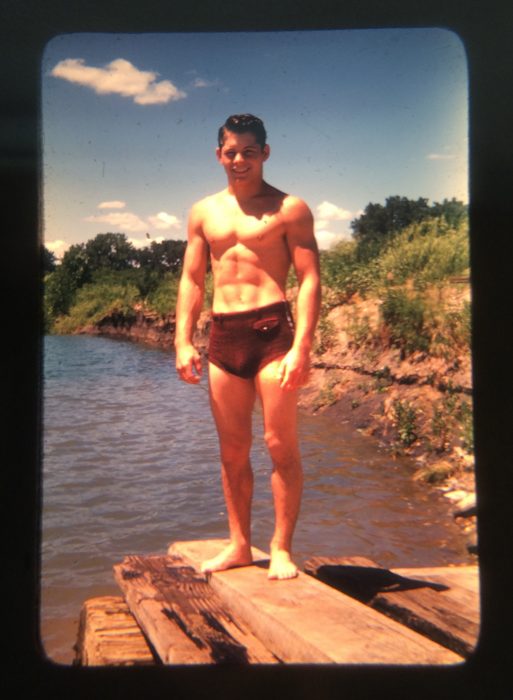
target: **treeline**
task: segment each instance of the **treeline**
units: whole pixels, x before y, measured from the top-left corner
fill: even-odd
[[[362,245],[368,246],[374,244],[378,246],[386,239],[412,224],[431,219],[443,220],[448,227],[456,228],[467,219],[467,206],[454,198],[430,205],[425,197],[412,200],[405,197],[393,196],[386,199],[385,205],[369,203],[361,216],[352,221],[350,225],[355,239]]]
[[[328,303],[339,303],[356,292],[362,295],[382,292],[384,288],[403,284],[408,280],[418,290],[454,275],[462,274],[469,267],[468,222],[467,205],[454,199],[428,206],[426,199],[410,200],[403,197],[389,197],[384,205],[370,203],[359,218],[352,221],[353,240],[340,243],[321,255],[321,265],[324,283],[333,293],[329,296]]]
[[[424,197],[416,200],[396,196],[387,198],[384,205],[369,203],[362,215],[351,222],[353,241],[343,242],[321,254],[322,285],[329,290],[324,299],[324,312],[357,292],[362,295],[386,291],[413,278],[416,289],[468,269],[468,230],[466,205],[454,199],[430,205]],[[44,247],[42,257],[45,274],[45,323],[47,332],[71,332],[80,326],[97,322],[114,311],[130,315],[138,301],[160,314],[174,311],[179,278],[186,246],[185,241],[168,240],[139,249],[134,248],[123,233],[101,233],[86,243],[72,245],[58,264],[52,254]],[[211,293],[211,278],[207,282],[207,304]]]
[[[43,248],[42,260],[45,277],[44,309],[46,330],[51,330],[59,320],[67,327],[66,320],[73,308],[94,297],[103,298],[103,302],[87,306],[93,316],[97,316],[117,302],[118,310],[127,310],[135,301],[154,296],[162,285],[166,286],[166,281],[177,279],[181,271],[186,242],[178,240],[167,240],[160,242],[153,242],[144,248],[136,249],[123,233],[102,233],[85,243],[74,244],[67,250],[59,265],[51,252]]]
[[[412,201],[396,197],[387,199],[385,206],[370,204],[360,218],[352,222],[354,240],[341,243],[321,255],[321,273],[325,291],[319,327],[319,341],[317,351],[321,354],[330,347],[336,332],[328,318],[330,309],[358,295],[363,299],[372,297],[380,300],[380,326],[372,329],[366,318],[355,318],[347,331],[354,347],[390,346],[398,348],[403,358],[417,351],[434,356],[457,357],[460,352],[468,352],[470,346],[471,324],[470,304],[466,302],[456,309],[442,289],[449,283],[467,281],[469,277],[469,240],[467,207],[454,199],[428,208],[425,200]],[[382,228],[387,220],[389,228]]]

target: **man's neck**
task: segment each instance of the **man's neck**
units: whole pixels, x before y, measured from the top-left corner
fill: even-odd
[[[255,182],[241,182],[229,183],[227,190],[229,194],[235,197],[239,202],[249,201],[265,194],[271,187],[263,180]]]

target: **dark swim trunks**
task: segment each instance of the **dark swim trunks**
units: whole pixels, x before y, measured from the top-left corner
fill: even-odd
[[[208,354],[209,361],[218,367],[242,378],[254,378],[261,368],[273,360],[287,353],[292,344],[294,335],[294,324],[289,304],[286,300],[250,311],[216,314],[212,314]]]

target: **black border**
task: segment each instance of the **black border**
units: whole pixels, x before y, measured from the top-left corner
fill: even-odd
[[[31,697],[161,697],[164,693],[199,698],[220,694],[241,697],[254,693],[264,697],[380,697],[495,698],[512,697],[508,636],[511,632],[511,554],[512,530],[508,509],[513,492],[512,355],[508,341],[512,322],[513,120],[513,5],[499,0],[448,0],[425,3],[402,0],[377,1],[361,0],[303,2],[299,0],[262,0],[253,3],[188,0],[180,3],[146,0],[138,3],[59,0],[4,0],[0,8],[2,48],[0,103],[0,191],[3,195],[3,276],[4,375],[7,381],[7,415],[2,468],[5,522],[3,540],[8,549],[3,580],[13,585],[4,596],[4,618],[14,624],[4,626],[2,635],[8,647],[2,658],[6,685]],[[249,31],[376,28],[383,27],[443,27],[457,32],[467,51],[470,81],[471,262],[473,298],[473,351],[480,564],[482,587],[482,634],[476,654],[465,664],[455,667],[302,667],[233,669],[228,667],[164,669],[78,669],[45,662],[38,643],[37,529],[39,516],[40,364],[40,271],[38,230],[40,61],[46,43],[58,34],[80,32]]]

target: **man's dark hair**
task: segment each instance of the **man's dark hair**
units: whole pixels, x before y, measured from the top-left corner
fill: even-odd
[[[219,128],[218,135],[218,144],[220,148],[223,145],[226,131],[234,133],[244,133],[249,132],[254,134],[257,143],[263,148],[266,144],[266,132],[262,120],[255,116],[250,114],[238,114],[228,117],[224,125]]]

